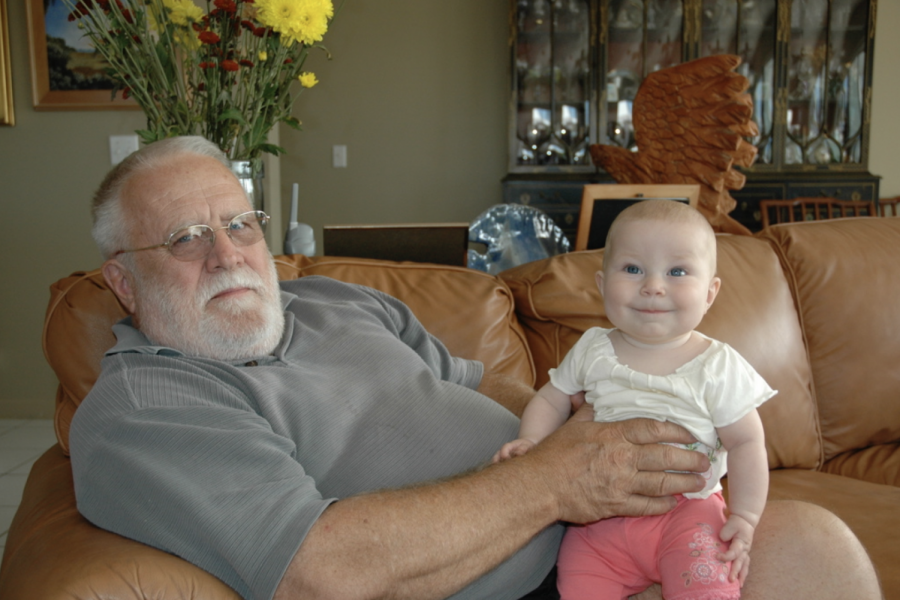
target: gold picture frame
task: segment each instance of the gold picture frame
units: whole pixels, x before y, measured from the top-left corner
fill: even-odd
[[[65,3],[60,0],[48,4],[51,14],[45,14],[44,0],[26,0],[26,8],[31,59],[32,87],[33,103],[35,110],[140,110],[139,105],[132,99],[123,99],[121,91],[113,98],[111,84],[104,89],[56,89],[50,84],[51,66],[49,58],[47,30],[49,26],[54,28],[63,26],[67,11]],[[98,60],[93,53],[80,52],[68,46],[69,40],[54,37],[54,52],[63,52],[71,56],[74,52],[85,59],[86,64],[73,70],[68,69],[71,63],[65,64],[65,70],[75,77],[88,75],[95,76],[102,72],[102,59]]]
[[[12,84],[9,37],[9,26],[7,13],[6,0],[0,0],[0,125],[13,126],[15,123]]]
[[[579,220],[574,251],[602,248],[605,244],[606,233],[614,216],[613,212],[623,210],[625,206],[640,200],[664,198],[683,201],[696,208],[699,202],[700,186],[696,184],[590,184],[584,186]],[[597,201],[611,201],[607,207],[615,210],[599,219],[599,211],[595,215],[595,208]]]

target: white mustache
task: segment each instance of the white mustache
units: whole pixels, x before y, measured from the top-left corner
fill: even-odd
[[[263,280],[260,276],[251,270],[247,269],[243,269],[239,271],[231,271],[223,273],[204,285],[199,292],[202,306],[218,294],[232,288],[248,288],[262,295]]]

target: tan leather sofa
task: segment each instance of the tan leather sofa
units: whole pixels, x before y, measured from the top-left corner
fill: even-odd
[[[771,474],[770,498],[806,500],[829,508],[847,522],[870,552],[889,600],[900,600],[900,265],[895,257],[900,246],[900,218],[864,218],[773,227],[756,237],[719,236],[719,271],[724,287],[700,330],[735,346],[780,393],[760,409],[766,430]],[[114,343],[109,325],[125,314],[96,271],[66,277],[52,286],[44,334],[45,353],[60,382],[57,398],[56,428],[59,442],[34,465],[7,540],[0,572],[0,598],[7,600],[57,599],[236,598],[236,594],[216,579],[180,559],[92,526],[76,512],[70,463],[66,453],[69,421],[95,379],[103,351]],[[602,250],[565,255],[517,267],[494,277],[462,268],[330,258],[278,257],[281,278],[320,274],[377,287],[406,301],[430,330],[459,355],[483,360],[487,367],[541,386],[548,368],[553,367],[586,328],[606,322],[592,275],[601,264]]]

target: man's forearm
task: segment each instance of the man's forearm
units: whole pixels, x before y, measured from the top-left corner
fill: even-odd
[[[290,565],[276,595],[277,600],[308,598],[407,598],[417,600],[445,598],[495,567],[547,526],[559,520],[584,523],[616,515],[636,516],[666,512],[675,504],[672,494],[700,491],[705,482],[700,476],[683,472],[703,472],[709,467],[705,456],[657,442],[689,443],[693,439],[686,431],[670,423],[642,420],[609,424],[592,423],[588,406],[528,454],[451,480],[403,490],[380,492],[341,500],[326,510],[310,531]]]
[[[446,598],[493,568],[526,544],[535,534],[555,522],[557,511],[552,494],[534,475],[539,471],[522,461],[511,462],[447,481],[414,488],[374,493],[339,501],[326,510],[309,533],[290,566],[276,596],[277,600],[307,598],[405,598],[421,600]]]

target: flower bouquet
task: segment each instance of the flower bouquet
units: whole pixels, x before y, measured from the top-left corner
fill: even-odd
[[[316,85],[316,75],[302,70],[310,48],[318,47],[334,16],[332,0],[216,0],[206,3],[206,11],[188,0],[64,0],[72,11],[68,19],[75,20],[110,66],[108,74],[125,97],[133,97],[147,116],[147,129],[136,131],[145,143],[180,135],[201,135],[217,144],[233,161],[250,161],[254,172],[258,172],[263,152],[279,155],[284,149],[266,142],[268,133],[278,121],[299,129],[301,123],[290,114],[297,95],[291,95],[291,85],[299,80],[300,90]]]

